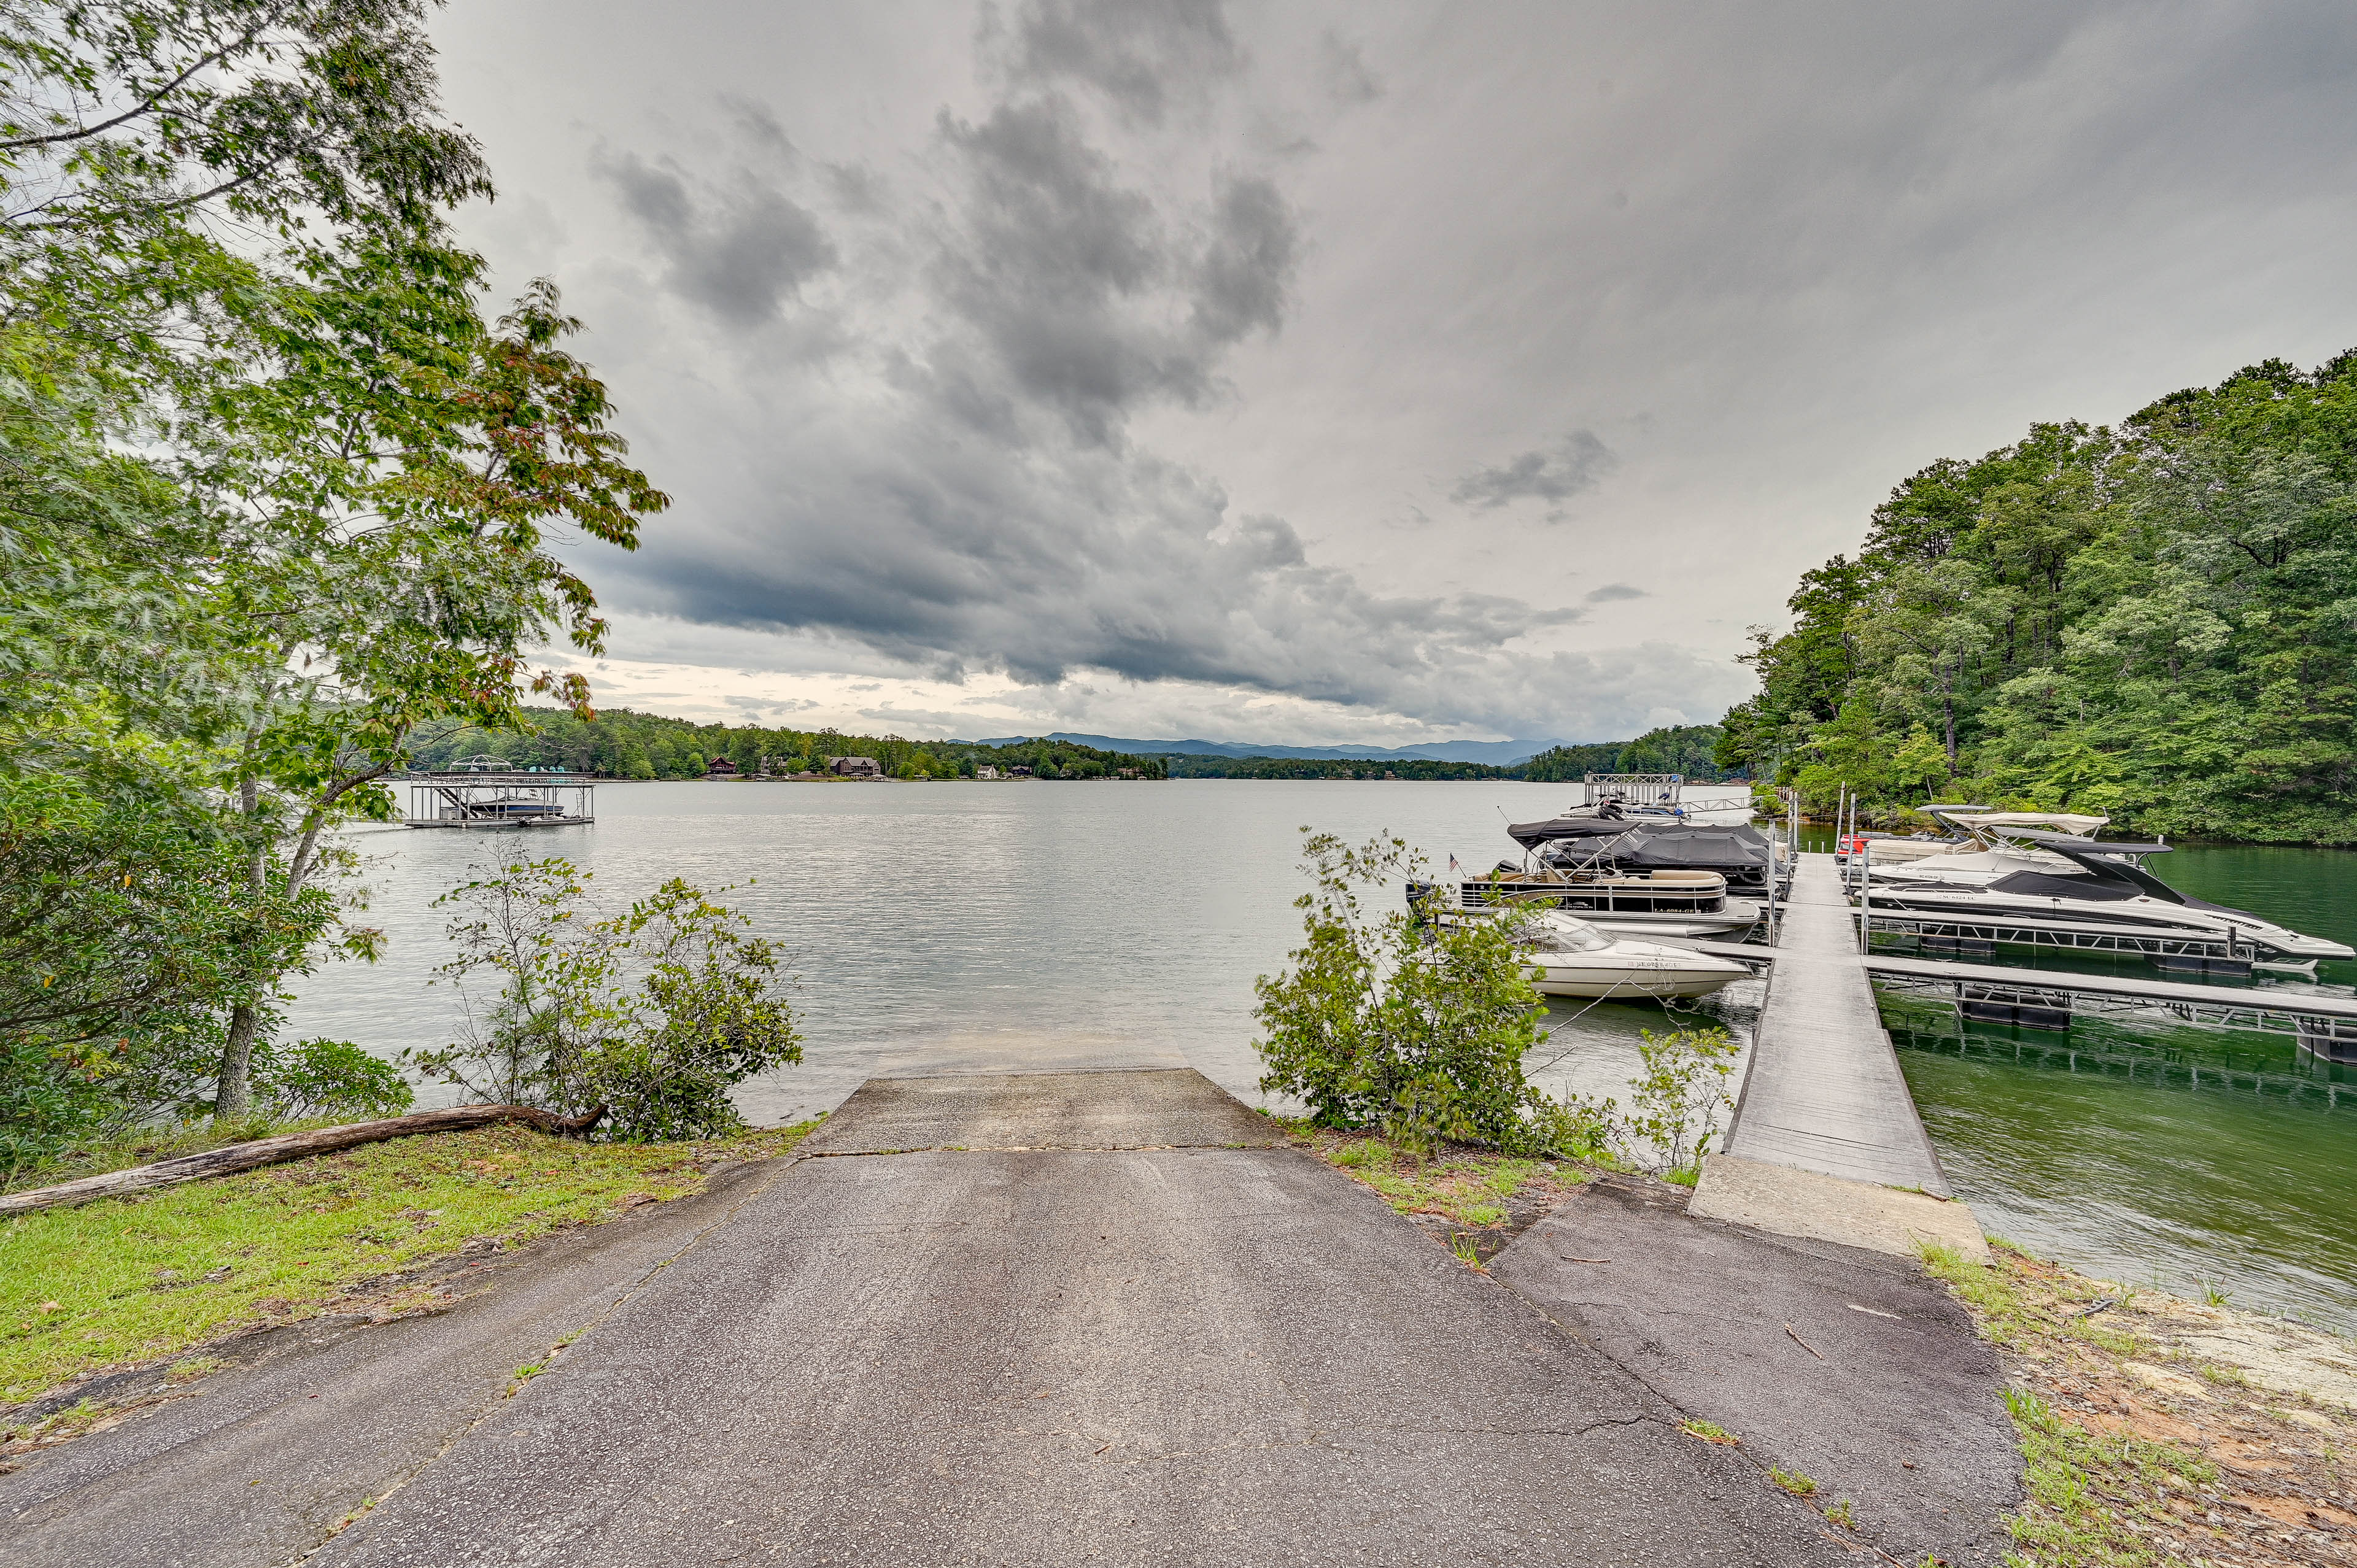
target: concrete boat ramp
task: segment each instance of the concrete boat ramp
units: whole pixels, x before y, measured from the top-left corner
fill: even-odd
[[[379,1326],[297,1325],[145,1418],[34,1455],[0,1483],[0,1562],[14,1563],[332,1564],[1334,1563],[1825,1564],[1890,1556],[1993,1563],[2018,1487],[1993,1359],[1943,1290],[1898,1260],[1695,1220],[1621,1183],[1590,1187],[1476,1273],[1383,1203],[1190,1070],[871,1080],[797,1155],[742,1168],[705,1196],[548,1240],[472,1274],[455,1310]],[[1769,1482],[1767,1465],[1805,1469],[1859,1512],[1851,1533]],[[1702,1442],[1678,1426],[1691,1413],[1742,1433],[1742,1449]]]

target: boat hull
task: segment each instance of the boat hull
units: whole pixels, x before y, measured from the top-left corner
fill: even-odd
[[[1748,975],[1748,971],[1738,964],[1717,968],[1670,967],[1665,960],[1659,969],[1617,959],[1609,968],[1544,965],[1534,958],[1532,985],[1544,994],[1577,998],[1624,997],[1634,1000],[1708,995]]]
[[[2017,923],[2027,929],[2075,927],[2157,941],[2211,942],[2244,948],[2261,959],[2303,961],[2351,956],[2348,947],[2260,922],[2147,898],[2101,901],[2053,898],[2014,898],[1974,889],[1889,885],[1878,881],[1869,890],[1872,909],[1886,915],[1917,914],[1957,922]]]

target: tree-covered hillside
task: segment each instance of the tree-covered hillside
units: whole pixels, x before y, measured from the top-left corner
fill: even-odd
[[[1158,760],[1042,739],[1005,746],[850,736],[835,732],[705,724],[621,709],[605,710],[587,721],[564,710],[535,709],[528,712],[528,732],[458,728],[412,747],[412,765],[425,768],[447,768],[461,757],[492,755],[518,767],[554,767],[622,779],[685,779],[704,776],[714,759],[726,757],[742,773],[762,768],[777,773],[822,769],[827,757],[863,756],[878,758],[889,777],[909,779],[971,777],[976,765],[1027,766],[1043,779],[1089,779],[1164,776]]]
[[[2035,425],[2022,440],[1975,460],[1943,460],[1907,478],[1875,512],[1863,548],[1806,573],[1790,601],[1794,625],[1781,637],[1754,630],[1760,692],[1726,715],[1720,761],[1796,785],[1813,804],[1828,805],[1845,784],[1887,807],[1941,798],[2100,812],[2135,831],[2265,842],[2357,844],[2357,349],[2308,373],[2276,360],[2158,400],[2113,430],[2071,423]]]
[[[1519,772],[1528,779],[1577,781],[1588,773],[1679,773],[1691,781],[1716,782],[1732,777],[1716,758],[1721,732],[1718,725],[1692,725],[1657,728],[1631,741],[1554,748],[1529,760]]]
[[[741,772],[816,770],[829,756],[877,757],[890,777],[907,779],[971,777],[976,765],[1030,767],[1038,777],[1052,779],[1120,778],[1126,768],[1141,779],[1167,778],[1578,781],[1587,772],[1682,772],[1691,779],[1713,781],[1725,777],[1711,758],[1720,731],[1709,725],[1658,729],[1631,741],[1555,748],[1514,768],[1425,758],[1330,759],[1180,754],[1132,755],[1042,738],[1001,745],[848,736],[836,732],[702,724],[623,709],[607,710],[586,721],[565,710],[534,709],[528,712],[528,732],[457,728],[412,745],[413,766],[440,769],[469,756],[493,756],[518,767],[562,768],[624,779],[702,778],[714,758],[726,757]]]

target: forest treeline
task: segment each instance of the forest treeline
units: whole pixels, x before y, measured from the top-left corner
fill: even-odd
[[[1908,478],[1874,513],[1863,547],[1804,574],[1790,600],[1791,631],[1753,631],[1760,692],[1727,714],[1717,754],[1721,766],[1794,786],[1813,806],[1829,807],[1846,787],[1887,811],[1934,800],[2103,813],[2132,831],[2269,843],[2357,844],[2357,349],[2309,372],[2276,359],[2152,403],[2114,430],[2073,422],[2035,424],[2022,439],[1974,460],[1942,460]]]
[[[521,727],[456,726],[411,741],[411,766],[429,770],[451,768],[468,757],[492,757],[516,767],[556,768],[624,779],[698,779],[724,757],[739,774],[766,771],[775,774],[821,770],[829,757],[863,756],[878,759],[888,776],[906,779],[972,777],[977,766],[1026,767],[1046,779],[1168,778],[1579,781],[1587,772],[1669,772],[1708,782],[1727,777],[1713,760],[1721,732],[1716,725],[1665,726],[1631,740],[1553,748],[1512,768],[1421,758],[1327,759],[1118,753],[1045,737],[999,745],[957,740],[922,741],[777,727],[703,723],[621,709],[602,709],[589,719],[567,710],[526,709]]]
[[[556,768],[624,779],[702,778],[717,759],[726,758],[740,774],[820,771],[831,757],[866,757],[877,759],[887,776],[905,779],[971,778],[977,766],[1029,767],[1037,778],[1077,779],[1164,777],[1158,758],[1112,752],[1073,743],[1039,739],[1004,745],[844,735],[840,732],[696,722],[622,709],[601,709],[590,719],[565,710],[530,709],[519,728],[460,726],[411,746],[410,762],[422,769],[447,768],[468,757],[493,757],[516,767]]]

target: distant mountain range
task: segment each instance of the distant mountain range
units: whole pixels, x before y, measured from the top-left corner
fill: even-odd
[[[1041,738],[1134,755],[1175,754],[1325,760],[1429,759],[1512,767],[1562,742],[1553,740],[1463,741],[1390,748],[1371,746],[1297,746],[1216,742],[1198,739],[1172,740],[1136,739],[1059,732],[1044,736],[1018,736],[985,740],[981,745],[1004,746]]]

